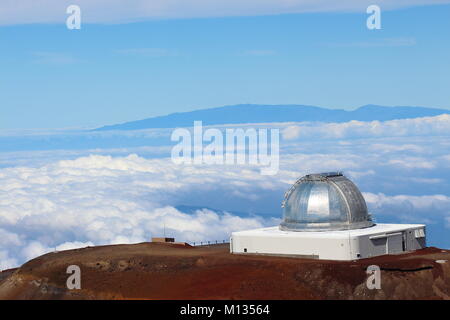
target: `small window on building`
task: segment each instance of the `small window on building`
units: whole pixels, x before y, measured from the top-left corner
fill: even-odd
[[[247,248],[244,248],[244,252],[247,252]]]
[[[422,229],[416,229],[415,232],[415,238],[424,238],[425,236],[425,234],[424,229],[420,228]]]

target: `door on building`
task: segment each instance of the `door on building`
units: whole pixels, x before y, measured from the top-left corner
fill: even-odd
[[[392,254],[404,252],[403,248],[405,247],[404,237],[402,232],[397,232],[399,233],[389,234],[387,236],[387,240],[388,238],[387,245],[387,253]]]
[[[368,256],[374,256],[383,255],[387,253],[388,253],[387,248],[387,239],[384,235],[383,237],[375,237],[371,239],[372,245],[372,246],[370,250],[370,255]]]

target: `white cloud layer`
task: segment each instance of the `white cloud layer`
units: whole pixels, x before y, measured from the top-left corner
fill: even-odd
[[[441,215],[449,220],[450,216],[450,197],[445,195],[431,195],[417,196],[405,195],[387,196],[381,193],[376,194],[372,193],[364,193],[364,197],[369,207],[376,212],[383,212],[384,215],[394,215],[401,216],[405,222],[426,223],[433,223],[437,215]]]
[[[240,0],[129,0],[125,1],[115,0],[2,0],[0,4],[0,24],[47,23],[62,23],[67,19],[66,8],[70,5],[80,5],[82,12],[83,22],[96,23],[119,23],[149,19],[208,17],[241,16],[264,15],[290,13],[341,11],[347,12],[352,11],[365,12],[368,6],[374,4],[372,0]],[[449,3],[449,0],[377,0],[376,4],[387,10],[420,5],[428,5]]]
[[[164,227],[167,234],[186,241],[227,240],[232,230],[263,227],[268,221],[258,217],[241,217],[225,212],[217,212],[207,209],[198,209],[191,213],[185,213],[168,204],[179,193],[189,193],[191,187],[201,193],[203,189],[210,189],[212,185],[218,185],[239,197],[246,196],[234,190],[232,186],[244,192],[255,174],[254,170],[243,171],[241,177],[237,177],[238,170],[223,171],[218,168],[179,167],[171,163],[170,159],[154,160],[147,160],[134,155],[122,158],[113,158],[106,156],[91,156],[69,161],[67,160],[36,168],[25,167],[7,168],[0,171],[0,236],[2,240],[0,244],[0,258],[1,268],[11,267],[49,251],[64,250],[96,244],[106,244],[129,243],[147,241],[153,236],[162,235]],[[265,188],[274,188],[270,181],[266,181]]]
[[[439,116],[397,120],[385,121],[378,121],[364,122],[355,120],[343,123],[331,123],[325,124],[305,123],[296,125],[292,125],[285,128],[282,133],[284,139],[288,140],[303,139],[335,139],[358,138],[389,137],[398,137],[415,135],[416,136],[425,136],[450,135],[450,114],[444,114]]]
[[[201,203],[208,203],[207,198],[222,197],[246,204],[259,203],[264,207],[268,201],[278,202],[283,191],[301,174],[335,168],[343,168],[351,178],[362,181],[364,177],[376,177],[375,171],[366,171],[362,157],[354,155],[311,154],[294,154],[285,157],[282,171],[276,177],[260,176],[256,167],[214,166],[176,166],[168,159],[146,159],[133,155],[125,157],[92,156],[58,162],[35,168],[25,167],[7,168],[0,170],[0,258],[2,268],[14,267],[23,262],[46,252],[102,244],[130,243],[148,241],[151,236],[162,235],[165,229],[167,234],[184,241],[203,241],[226,240],[232,231],[277,224],[276,219],[258,216],[241,216],[226,212],[216,212],[210,209],[194,209],[191,213],[176,209],[175,205],[194,197]],[[450,197],[443,195],[420,196],[402,195],[389,196],[381,193],[364,193],[370,208],[377,212],[394,213],[407,222],[432,222],[437,215],[447,219],[450,215]],[[267,201],[265,194],[277,194]],[[277,219],[280,212],[273,214]]]
[[[10,164],[0,169],[0,269],[14,267],[45,252],[103,244],[128,243],[147,241],[153,236],[163,234],[165,225],[166,234],[182,241],[203,241],[226,240],[232,231],[277,224],[281,213],[280,205],[284,191],[300,176],[308,173],[341,170],[361,187],[370,209],[379,222],[390,221],[410,223],[427,223],[430,235],[440,235],[439,245],[450,247],[450,237],[446,236],[450,227],[450,118],[445,115],[440,117],[368,123],[353,122],[336,124],[284,124],[284,141],[281,146],[280,171],[276,176],[261,176],[257,166],[211,165],[176,165],[167,158],[147,158],[132,153],[126,147],[110,156],[106,150],[95,152],[77,150],[72,160],[67,159],[70,153],[60,151],[45,151],[43,158],[39,158],[39,153],[19,152],[14,159],[11,152],[0,154],[0,164],[6,156]],[[146,132],[127,132],[131,139],[134,135],[141,137]]]

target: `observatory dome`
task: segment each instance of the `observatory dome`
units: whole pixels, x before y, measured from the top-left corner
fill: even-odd
[[[346,230],[356,229],[370,227],[374,225],[368,212],[365,200],[356,185],[340,173],[322,173],[307,175],[301,178],[286,192],[282,207],[284,208],[283,215],[283,220],[280,226],[280,230],[299,231],[313,231]]]

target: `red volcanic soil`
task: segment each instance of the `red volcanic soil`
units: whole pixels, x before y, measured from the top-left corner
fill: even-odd
[[[230,254],[228,244],[194,247],[160,243],[141,243],[132,245],[101,246],[50,253],[29,261],[19,268],[0,273],[0,299],[450,299],[450,251],[433,248],[429,248],[406,254],[385,256],[348,262],[343,262],[267,256]],[[81,270],[81,290],[69,290],[66,286],[67,275],[66,270],[69,265],[78,265]],[[369,265],[378,265],[381,269],[381,289],[369,290],[366,285],[367,275],[366,270]]]

